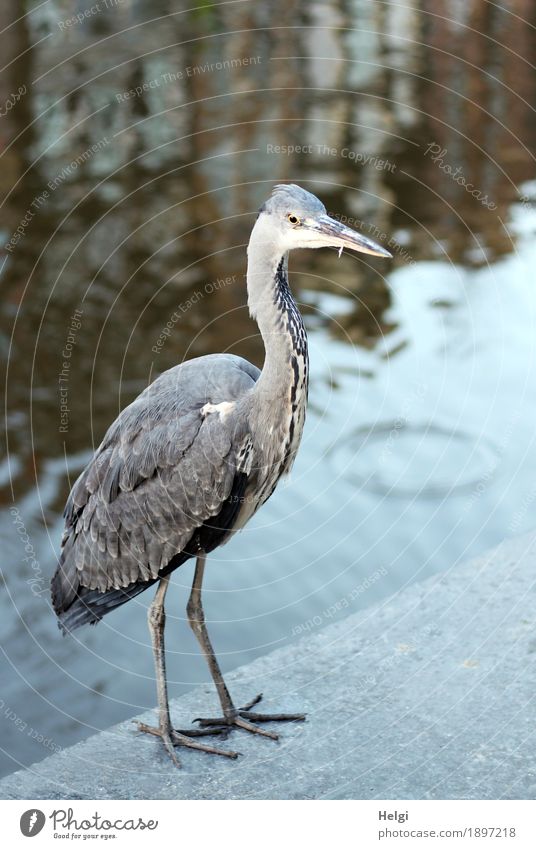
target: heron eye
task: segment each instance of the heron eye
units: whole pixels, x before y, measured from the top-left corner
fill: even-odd
[[[299,219],[296,215],[292,214],[288,214],[287,217],[288,221],[292,224],[295,225],[300,223]]]

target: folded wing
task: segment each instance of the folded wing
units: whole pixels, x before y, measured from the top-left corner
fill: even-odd
[[[247,424],[236,412],[238,400],[252,388],[259,373],[255,367],[240,358],[229,355],[214,355],[189,361],[164,373],[124,410],[110,428],[91,461],[73,486],[65,510],[66,522],[59,565],[52,582],[53,605],[58,616],[67,611],[76,600],[91,590],[101,593],[153,583],[174,557],[186,549],[200,527],[219,514],[236,485],[237,476],[247,474],[251,448]]]

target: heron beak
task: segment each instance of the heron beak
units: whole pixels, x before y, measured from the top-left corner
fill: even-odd
[[[318,247],[323,246],[339,247],[341,253],[344,248],[355,251],[382,257],[391,258],[392,254],[377,243],[362,234],[357,232],[338,221],[326,215],[322,215],[306,224],[315,234],[315,240]]]

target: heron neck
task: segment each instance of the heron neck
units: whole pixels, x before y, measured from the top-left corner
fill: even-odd
[[[248,304],[251,316],[257,321],[265,349],[265,359],[261,375],[255,389],[272,398],[277,398],[288,392],[289,387],[293,385],[300,371],[306,382],[307,370],[307,339],[304,324],[288,283],[288,253],[276,250],[262,239],[256,239],[254,228],[248,249],[248,270],[247,274]]]

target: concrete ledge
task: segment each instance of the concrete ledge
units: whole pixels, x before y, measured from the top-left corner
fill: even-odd
[[[536,534],[506,543],[485,556],[410,588],[384,603],[351,616],[290,646],[260,659],[227,677],[237,703],[247,700],[261,689],[271,697],[262,705],[266,711],[308,711],[308,722],[283,726],[279,743],[235,731],[223,745],[243,752],[237,762],[178,749],[183,769],[174,769],[157,739],[138,733],[128,721],[0,781],[0,798],[88,799],[385,798],[533,799],[536,795],[536,756],[534,747],[536,678],[535,592]],[[204,686],[173,702],[171,712],[178,727],[187,727],[192,716],[215,714],[216,704],[213,692]],[[151,711],[138,718],[153,723],[156,716]]]

